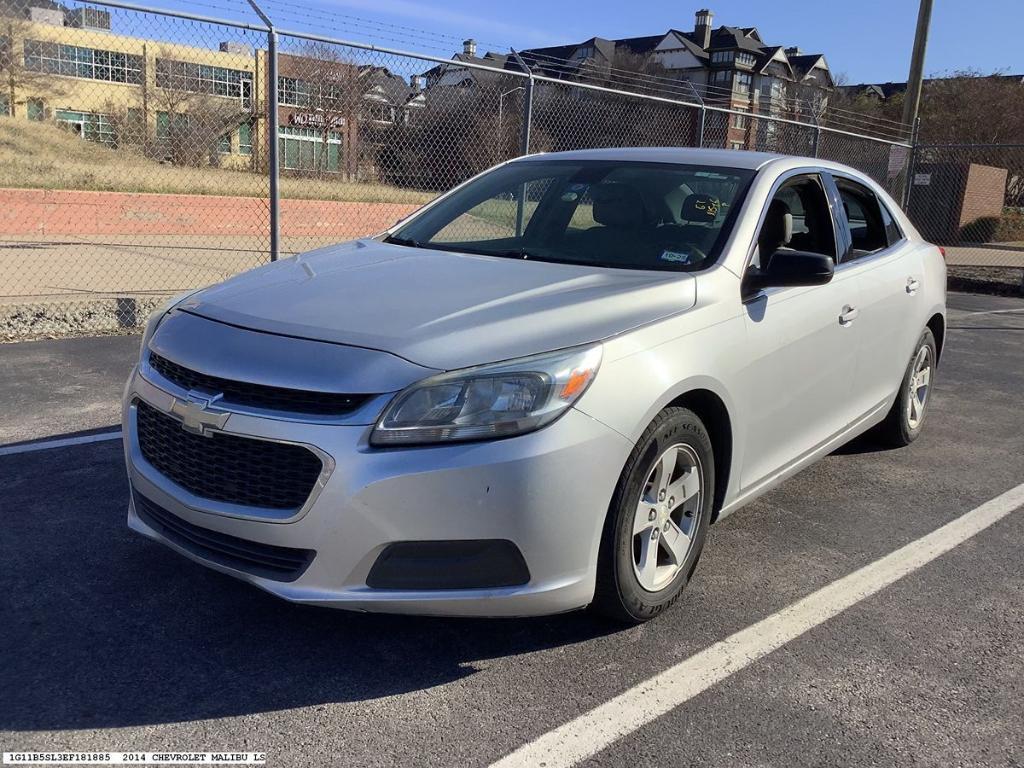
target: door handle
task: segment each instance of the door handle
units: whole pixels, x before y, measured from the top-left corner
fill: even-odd
[[[839,316],[839,322],[841,326],[846,327],[850,325],[859,315],[859,309],[858,309],[847,304]]]
[[[907,294],[912,294],[916,293],[920,285],[919,281],[912,277],[908,277],[906,284],[906,290]]]

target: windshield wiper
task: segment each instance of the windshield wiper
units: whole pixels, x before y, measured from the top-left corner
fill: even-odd
[[[389,235],[389,236],[384,239],[384,242],[391,244],[415,248],[420,248],[427,247],[415,239],[399,237]]]

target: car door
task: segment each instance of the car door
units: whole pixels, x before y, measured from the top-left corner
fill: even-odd
[[[828,284],[809,287],[775,287],[762,290],[744,300],[747,350],[747,362],[741,385],[747,428],[741,479],[743,489],[752,488],[817,448],[845,429],[852,417],[848,399],[859,360],[859,328],[855,319],[860,299],[856,281],[838,273]],[[772,249],[765,239],[771,224],[769,210],[787,210],[792,218],[791,234],[771,258],[783,257],[786,249],[819,252],[835,258],[838,247],[832,204],[820,174],[803,172],[782,177],[764,211],[751,262],[756,269],[766,257],[760,251]]]
[[[898,388],[922,327],[918,320],[924,264],[907,242],[884,202],[871,188],[851,176],[834,173],[825,179],[834,192],[841,236],[847,242],[836,269],[836,276],[856,281],[860,295],[859,315],[856,321],[859,326],[862,347],[861,360],[850,396],[857,418],[885,408]]]

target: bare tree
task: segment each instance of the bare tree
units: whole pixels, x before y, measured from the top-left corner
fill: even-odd
[[[251,110],[244,108],[238,100],[202,93],[195,93],[173,88],[164,87],[156,90],[151,99],[157,111],[166,115],[166,126],[162,135],[157,136],[156,153],[176,164],[198,167],[219,164],[218,148],[222,139],[241,124],[252,119]]]
[[[13,117],[18,115],[18,106],[24,106],[32,99],[45,97],[54,98],[63,94],[65,90],[58,79],[49,74],[26,66],[24,54],[24,41],[31,36],[31,26],[27,21],[11,16],[1,16],[0,21],[0,74],[8,107],[8,114]]]
[[[672,73],[664,67],[662,63],[652,56],[619,49],[609,62],[604,62],[588,59],[582,64],[578,72],[578,80],[607,87],[644,94],[678,97],[681,86],[673,81]]]
[[[296,93],[291,95],[296,105],[306,109],[303,127],[316,130],[321,142],[321,149],[316,160],[318,172],[328,171],[329,147],[334,134],[339,133],[350,142],[345,148],[347,157],[354,149],[351,140],[360,111],[367,86],[358,66],[344,58],[336,47],[321,43],[306,43],[294,54],[282,54],[279,64],[280,70],[296,81]]]
[[[945,77],[929,79],[925,84],[921,108],[921,139],[929,143],[1024,143],[1024,88],[1018,78],[1001,77],[999,72],[985,75],[975,70],[960,70]]]

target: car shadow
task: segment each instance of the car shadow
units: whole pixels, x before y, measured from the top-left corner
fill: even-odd
[[[430,688],[471,676],[481,661],[582,642],[621,629],[586,613],[522,620],[437,619],[357,614],[285,603],[239,581],[206,569],[126,529],[127,491],[119,445],[114,442],[0,457],[4,496],[0,500],[6,533],[0,539],[4,622],[0,622],[0,681],[5,691],[0,723],[1,730],[59,730],[169,723],[242,715],[334,702],[366,700]]]
[[[860,435],[833,451],[831,455],[857,455],[873,453],[886,453],[897,449],[895,446],[887,445],[882,442],[870,430]]]

